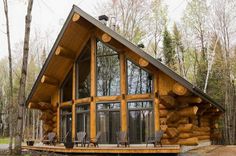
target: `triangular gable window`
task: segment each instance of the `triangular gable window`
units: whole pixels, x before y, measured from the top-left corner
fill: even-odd
[[[135,64],[129,60],[127,60],[127,74],[128,90],[128,94],[140,94],[151,93],[152,91],[152,75]]]
[[[98,41],[97,44],[97,54],[96,52],[97,62],[96,66],[97,74],[97,96],[104,96],[119,95],[120,93],[120,70],[119,57],[118,53],[100,41]]]

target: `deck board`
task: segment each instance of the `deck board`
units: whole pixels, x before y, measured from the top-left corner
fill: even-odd
[[[44,145],[36,145],[34,146],[22,146],[22,149],[26,150],[41,151],[47,152],[64,153],[107,153],[111,154],[118,153],[144,153],[142,154],[147,153],[145,154],[152,153],[179,153],[180,151],[180,147],[176,145],[177,146],[171,146],[153,147],[153,145],[149,145],[147,148],[145,145],[135,145],[128,147],[118,147],[115,145],[110,145],[104,146],[106,145],[101,145],[98,147],[75,147],[70,149],[66,149],[63,145],[50,146]]]

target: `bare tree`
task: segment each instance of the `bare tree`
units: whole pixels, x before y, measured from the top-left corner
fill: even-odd
[[[28,58],[29,46],[30,30],[31,22],[32,18],[31,15],[33,4],[33,0],[29,0],[28,2],[27,13],[25,19],[25,34],[23,52],[23,59],[21,75],[19,92],[18,96],[18,100],[19,104],[18,108],[17,127],[16,131],[17,131],[15,139],[15,150],[14,148],[15,154],[21,154],[22,133],[23,119],[24,108],[25,98],[25,90],[26,82],[27,70]]]
[[[13,101],[13,88],[12,71],[12,58],[11,49],[10,34],[9,25],[8,8],[8,0],[3,0],[4,5],[4,9],[6,21],[7,39],[8,45],[8,49],[9,57],[8,55],[9,65],[9,90],[10,88],[9,93],[9,101],[10,105],[9,114],[9,121],[10,119],[9,126],[10,140],[9,145],[9,149],[10,153],[12,152],[12,148],[13,134],[13,124],[12,124],[13,122],[12,117]]]

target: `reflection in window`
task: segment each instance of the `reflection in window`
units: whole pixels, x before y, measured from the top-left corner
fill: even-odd
[[[152,102],[148,101],[143,101],[145,102],[128,102],[129,116],[129,131],[130,143],[145,143],[148,137],[153,137],[154,135],[154,116],[153,111]]]
[[[103,143],[107,143],[112,144],[116,143],[116,135],[120,130],[120,103],[105,103],[100,104],[97,104],[97,132],[101,132],[102,133],[101,135],[100,142]]]
[[[139,67],[133,63],[131,61],[127,60],[127,72],[128,90],[128,94],[138,94],[151,93],[152,91],[152,75],[151,75],[147,72]]]
[[[63,143],[66,139],[66,137],[71,137],[72,127],[72,120],[71,107],[67,107],[69,108],[62,108],[61,111],[61,127],[60,125],[61,129],[61,141],[63,141]]]
[[[77,132],[84,131],[82,132],[86,132],[86,137],[88,137],[89,139],[90,135],[90,119],[89,108],[89,104],[84,104],[86,105],[80,105],[76,107],[77,120],[76,121]]]
[[[62,86],[61,90],[62,102],[71,101],[72,97],[72,70],[71,70],[65,79]]]
[[[80,56],[77,62],[77,96],[75,97],[79,98],[83,98],[91,96],[90,95],[90,63],[91,59],[90,50],[90,41],[88,41],[88,42],[80,55]]]
[[[117,52],[116,52],[101,42],[99,40],[97,43],[97,70],[97,96],[101,96],[118,95],[120,94],[120,71],[119,60]]]

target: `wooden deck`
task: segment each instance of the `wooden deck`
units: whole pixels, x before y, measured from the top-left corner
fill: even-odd
[[[144,154],[162,153],[180,153],[180,147],[177,145],[172,146],[163,145],[162,147],[158,147],[160,146],[154,148],[153,145],[149,145],[149,147],[147,147],[144,145],[132,145],[129,147],[118,147],[115,145],[101,145],[98,147],[75,147],[70,149],[66,149],[63,145],[50,146],[44,145],[35,145],[33,146],[23,146],[22,149],[25,150],[31,150],[36,151],[49,152],[73,154],[78,153],[76,154],[83,153],[88,153],[92,154],[96,153],[96,154],[100,153],[100,154],[104,153],[111,154],[135,154],[140,153]]]

